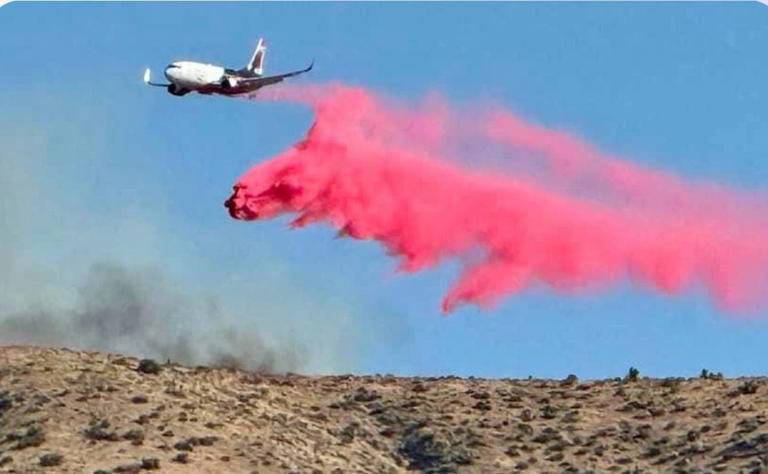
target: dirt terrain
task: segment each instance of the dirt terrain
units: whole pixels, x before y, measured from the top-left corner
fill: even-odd
[[[629,379],[580,382],[574,377],[564,380],[490,380],[474,378],[404,378],[389,376],[337,376],[317,377],[257,374],[235,370],[158,365],[119,355],[44,348],[0,347],[0,472],[15,473],[210,473],[473,472],[768,472],[768,386],[765,379],[726,379],[710,376],[687,379]]]

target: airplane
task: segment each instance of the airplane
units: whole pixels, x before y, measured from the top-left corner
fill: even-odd
[[[177,96],[182,96],[192,91],[207,95],[217,94],[230,96],[251,93],[263,87],[280,82],[286,78],[309,72],[314,65],[314,61],[304,69],[273,76],[263,76],[264,62],[267,48],[264,39],[260,38],[256,48],[247,66],[237,70],[226,68],[216,65],[190,61],[180,61],[174,62],[165,68],[164,74],[169,83],[165,84],[151,82],[151,73],[149,67],[145,70],[143,78],[145,84],[158,87],[165,87],[170,94]]]

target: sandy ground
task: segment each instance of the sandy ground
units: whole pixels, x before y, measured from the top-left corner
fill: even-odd
[[[461,379],[457,378],[403,378],[387,376],[327,376],[269,375],[230,370],[163,365],[156,374],[139,372],[137,359],[118,355],[45,348],[0,347],[0,473],[63,473],[130,472],[199,473],[496,472],[727,472],[768,473],[768,386],[765,379],[694,379],[578,381]]]

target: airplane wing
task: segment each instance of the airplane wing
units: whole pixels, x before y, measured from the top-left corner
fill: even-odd
[[[273,76],[238,79],[238,87],[241,87],[247,91],[254,90],[264,86],[274,84],[282,81],[286,78],[299,75],[308,72],[313,68],[314,60],[307,68],[283,74]]]

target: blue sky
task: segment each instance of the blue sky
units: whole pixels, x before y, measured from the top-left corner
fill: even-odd
[[[333,239],[334,231],[322,225],[289,233],[284,219],[249,224],[230,220],[222,204],[237,177],[253,164],[277,154],[303,136],[312,120],[310,111],[296,104],[264,103],[191,95],[180,99],[141,84],[142,69],[152,66],[157,77],[171,60],[192,59],[238,67],[246,62],[259,35],[269,39],[268,72],[284,72],[316,59],[311,81],[340,81],[414,101],[435,90],[456,103],[494,100],[538,123],[576,133],[608,152],[693,179],[712,181],[742,189],[765,189],[768,182],[768,96],[764,93],[768,67],[768,8],[757,3],[286,3],[13,3],[0,9],[0,111],[0,175],[5,253],[5,282],[16,296],[0,302],[0,311],[73,300],[78,280],[94,261],[159,266],[185,295],[215,298],[238,327],[301,334],[302,342],[321,355],[306,371],[470,375],[496,377],[564,377],[571,372],[585,378],[621,376],[631,364],[650,376],[695,375],[703,368],[735,375],[765,373],[768,314],[741,320],[720,311],[698,290],[672,298],[626,285],[593,295],[561,296],[542,288],[509,298],[491,312],[464,307],[449,317],[440,316],[440,298],[458,273],[454,263],[417,275],[393,275],[394,264],[376,244]],[[200,316],[178,324],[207,324]]]

